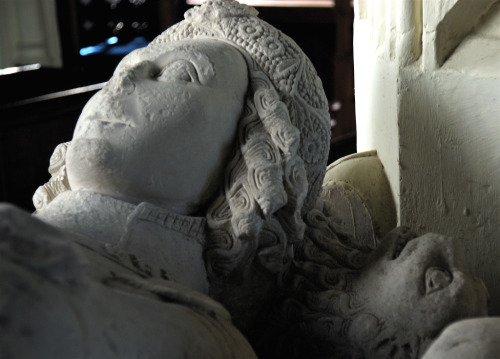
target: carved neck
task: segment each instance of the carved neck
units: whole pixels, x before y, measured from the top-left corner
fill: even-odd
[[[205,293],[209,290],[203,258],[205,227],[205,219],[180,215],[171,212],[148,203],[142,203],[137,206],[107,196],[86,191],[68,191],[60,195],[44,209],[37,213],[37,217],[57,227],[86,236],[93,242],[97,244],[104,244],[125,259],[136,258],[141,259],[133,262],[138,272],[147,267],[148,276],[172,280]]]
[[[36,213],[37,217],[57,227],[86,236],[97,242],[104,243],[115,244],[119,241],[122,232],[126,225],[127,218],[134,210],[136,206],[132,204],[112,198],[108,196],[86,191],[68,191],[60,194],[49,204],[41,210]]]

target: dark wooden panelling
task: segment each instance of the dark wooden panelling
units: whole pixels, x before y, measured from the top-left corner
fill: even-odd
[[[60,143],[71,140],[74,128],[79,115],[84,105],[94,92],[64,96],[54,99],[34,102],[29,104],[17,105],[5,105],[0,108],[0,201],[6,201],[17,205],[29,211],[34,210],[31,199],[36,189],[51,177],[48,173],[49,159],[55,147]]]

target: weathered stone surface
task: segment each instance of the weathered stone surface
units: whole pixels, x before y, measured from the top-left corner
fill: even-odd
[[[329,117],[325,95],[311,63],[293,41],[273,27],[257,18],[255,10],[231,0],[210,0],[186,13],[186,20],[167,30],[148,46],[125,57],[106,86],[87,103],[78,122],[72,141],[56,148],[49,167],[52,179],[34,194],[35,217],[9,205],[0,205],[0,358],[228,358],[285,357],[420,358],[430,345],[429,358],[438,358],[460,338],[484,338],[480,349],[488,353],[496,350],[497,321],[460,322],[439,333],[454,320],[486,315],[487,292],[482,282],[469,274],[458,242],[435,233],[419,236],[405,227],[397,228],[379,240],[396,222],[384,169],[374,154],[353,156],[332,166],[322,189],[329,143]],[[397,49],[412,48],[411,38]]]
[[[321,190],[328,152],[329,134],[328,106],[319,78],[306,56],[290,38],[256,17],[256,10],[231,0],[210,1],[186,13],[186,20],[172,27],[147,46],[124,57],[107,85],[88,102],[79,118],[72,141],[56,148],[50,164],[52,179],[38,190],[33,199],[37,210],[34,217],[9,205],[0,208],[0,283],[0,357],[5,358],[182,358],[255,358],[254,351],[242,333],[250,333],[269,310],[266,304],[276,296],[278,279],[290,263],[293,245],[302,239],[305,225],[301,216],[314,206]]]
[[[423,359],[467,359],[472,358],[493,359],[498,358],[500,351],[500,318],[496,317],[491,318],[471,319],[456,322],[447,327],[435,342],[424,355]]]

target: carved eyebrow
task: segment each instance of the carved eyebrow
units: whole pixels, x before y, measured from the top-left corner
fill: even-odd
[[[185,71],[189,76],[193,82],[199,83],[199,77],[197,69],[193,63],[189,60],[184,58],[176,58],[166,64],[160,69],[155,73],[154,77],[158,79],[162,78],[166,71],[172,67],[177,65],[177,71]],[[167,76],[168,78],[168,73]]]
[[[208,84],[216,75],[215,67],[209,56],[191,46],[186,46],[174,52],[176,55],[172,54],[174,58],[177,57],[176,60],[181,59],[185,60],[189,62],[195,67],[200,83],[204,85]]]

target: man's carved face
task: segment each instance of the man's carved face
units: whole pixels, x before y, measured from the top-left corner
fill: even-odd
[[[234,48],[222,42],[211,40],[186,40],[139,49],[125,57],[118,66],[113,76],[104,89],[95,95],[85,107],[79,119],[67,157],[68,178],[72,189],[86,189],[126,199],[132,202],[149,201],[166,207],[184,214],[192,213],[210,197],[220,182],[228,152],[234,140],[248,82],[247,67],[242,55]]]
[[[363,271],[360,280],[355,283],[355,291],[366,303],[365,311],[379,318],[380,322],[369,329],[379,333],[372,343],[365,343],[373,353],[373,358],[384,358],[396,353],[393,357],[411,358],[422,355],[423,351],[447,324],[459,319],[486,315],[488,295],[483,283],[468,272],[460,247],[457,242],[450,238],[434,234],[427,234],[407,241],[400,236],[390,236],[382,242],[373,255],[371,261]],[[359,337],[359,333],[352,332],[353,337]],[[359,330],[353,326],[352,331]]]

